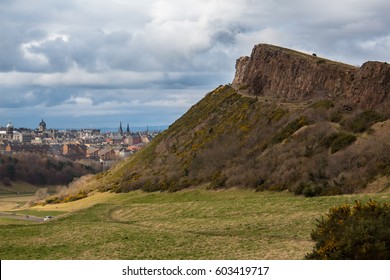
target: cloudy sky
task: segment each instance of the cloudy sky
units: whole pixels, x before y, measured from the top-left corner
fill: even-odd
[[[43,117],[49,128],[116,127],[120,121],[133,127],[151,125],[169,125],[184,113],[207,93],[219,85],[231,82],[233,78],[235,61],[240,56],[249,55],[253,46],[258,43],[270,43],[311,53],[360,66],[366,60],[390,61],[390,0],[380,0],[192,0],[0,0],[0,125],[4,125],[10,120],[18,127],[36,127]]]

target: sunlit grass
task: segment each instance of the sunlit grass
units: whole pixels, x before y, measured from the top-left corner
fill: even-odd
[[[390,194],[367,194],[310,198],[295,196],[287,192],[263,192],[257,193],[251,190],[240,190],[208,191],[204,189],[194,189],[173,193],[145,193],[138,191],[125,194],[99,194],[83,200],[64,205],[52,205],[34,209],[34,211],[45,210],[75,211],[47,223],[16,225],[0,225],[0,259],[7,259],[302,259],[312,248],[313,244],[310,239],[310,233],[315,224],[315,220],[325,213],[330,207],[347,203],[352,203],[357,199],[367,200],[371,198],[380,201],[390,201]]]

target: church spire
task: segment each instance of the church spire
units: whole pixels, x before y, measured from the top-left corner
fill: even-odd
[[[118,130],[118,134],[121,136],[123,136],[123,131],[122,124],[120,121],[120,125]]]

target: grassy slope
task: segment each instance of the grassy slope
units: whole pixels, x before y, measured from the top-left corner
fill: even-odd
[[[0,259],[7,259],[302,259],[305,253],[309,251],[313,245],[309,236],[317,218],[326,212],[330,207],[346,203],[352,203],[356,199],[366,200],[370,197],[381,201],[390,199],[390,193],[370,195],[336,196],[331,197],[305,198],[285,192],[266,192],[256,193],[250,190],[241,190],[233,189],[221,191],[207,191],[203,189],[194,189],[171,193],[145,193],[138,191],[122,194],[105,194],[64,205],[50,205],[36,210],[49,211],[54,209],[63,210],[71,210],[73,206],[79,210],[47,223],[33,224],[0,225]]]
[[[192,186],[211,182],[211,188],[232,187],[257,188],[263,190],[277,190],[288,189],[294,192],[303,185],[307,193],[317,189],[316,194],[326,195],[357,192],[379,178],[390,175],[390,151],[387,144],[390,139],[390,121],[371,127],[375,123],[385,119],[372,113],[367,114],[358,110],[347,112],[343,109],[343,102],[336,100],[314,100],[310,102],[291,102],[265,97],[253,98],[239,94],[231,86],[221,86],[201,100],[142,151],[98,178],[100,190],[111,190],[122,192],[138,189],[149,191],[164,190],[175,191]],[[381,188],[387,188],[385,183]]]

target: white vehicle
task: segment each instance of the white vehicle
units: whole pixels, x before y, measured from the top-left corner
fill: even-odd
[[[44,221],[49,221],[53,219],[53,217],[51,216],[46,216],[44,219]]]

